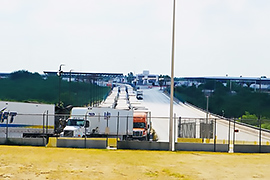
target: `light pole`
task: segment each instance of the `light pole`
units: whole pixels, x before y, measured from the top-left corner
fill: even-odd
[[[66,66],[63,64],[62,63],[59,67],[59,72],[58,70],[57,75],[59,78],[59,99],[58,104],[60,108],[60,102],[61,102],[60,98],[61,88],[61,75],[63,72],[61,69],[62,66]]]
[[[209,113],[209,97],[207,94],[206,99],[207,97],[206,108],[206,129],[207,137],[205,138],[209,139],[210,135],[209,134],[209,127],[207,126],[211,123],[208,123]]]
[[[71,77],[72,73],[70,73],[74,70],[72,68],[69,72],[69,100],[71,103],[71,79],[72,75]]]
[[[208,123],[209,112],[208,108],[209,110],[209,97],[207,94],[206,99],[207,97],[206,108],[206,123]]]
[[[175,29],[175,0],[173,0],[173,19],[172,36],[172,47],[171,64],[171,75],[170,98],[170,114],[169,131],[169,149],[170,151],[174,151],[175,149],[174,130],[174,125],[173,112],[173,108],[174,90],[174,47]]]
[[[259,78],[260,82],[259,89],[261,94],[261,77]]]
[[[72,76],[72,71],[74,71],[72,68],[69,72],[69,82],[71,82],[71,76],[72,78],[71,74]]]

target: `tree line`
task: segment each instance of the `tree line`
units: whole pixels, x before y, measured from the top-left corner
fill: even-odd
[[[0,79],[0,100],[10,101],[29,102],[36,102],[53,104],[60,105],[65,105],[82,106],[91,104],[96,103],[101,100],[105,98],[110,89],[109,87],[101,87],[95,84],[83,82],[68,81],[61,79],[59,84],[59,77],[57,76],[47,76],[45,77],[37,73],[33,73],[23,70],[19,71],[16,71],[10,74],[9,78],[4,78]],[[60,84],[60,94],[59,91],[59,86]],[[60,104],[58,103],[60,98]]]
[[[209,112],[230,118],[235,118],[242,122],[248,123],[253,125],[258,126],[258,119],[262,119],[264,125],[262,126],[270,128],[270,124],[268,120],[270,119],[270,97],[269,92],[265,92],[255,91],[248,87],[244,87],[240,84],[232,83],[232,87],[229,87],[220,82],[212,80],[210,80],[205,83],[201,84],[198,86],[194,85],[190,86],[179,86],[175,87],[175,97],[183,102],[187,102],[206,110],[207,102],[207,95],[209,99],[208,108]]]

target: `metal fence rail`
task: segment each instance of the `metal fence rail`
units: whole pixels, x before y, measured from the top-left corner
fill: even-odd
[[[270,120],[259,120],[261,119],[253,120],[248,120],[242,121],[235,119],[208,118],[179,118],[177,123],[178,127],[178,137],[177,141],[182,143],[186,142],[195,143],[209,143],[214,145],[219,144],[227,144],[229,149],[233,149],[234,146],[239,145],[251,145],[258,146],[258,152],[262,152],[262,146],[266,146],[270,145],[270,132],[268,129],[264,129],[261,127],[270,127]],[[255,125],[257,126],[252,126],[251,124]]]
[[[175,117],[175,131],[176,147],[179,149],[186,149],[182,146],[189,144],[188,147],[202,149],[196,144],[209,144],[203,146],[208,149],[211,147],[213,151],[219,151],[221,148],[223,152],[225,146],[229,152],[232,148],[236,152],[241,152],[245,151],[245,148],[253,148],[252,152],[267,152],[270,147],[270,130],[264,128],[270,128],[270,120],[263,119],[249,120],[228,119],[220,118],[193,118]],[[62,132],[66,124],[66,119],[71,115],[67,114],[49,114],[46,111],[42,114],[2,114],[0,120],[0,138],[8,140],[14,138],[27,138],[36,136],[42,138],[58,135]],[[109,117],[116,119],[115,123],[110,123],[110,119],[104,115],[97,115],[97,118],[105,124],[104,128],[105,135],[111,135],[118,140],[120,139],[126,141],[134,141],[132,138],[133,133],[132,130],[133,125],[132,116],[123,116],[119,115]],[[155,130],[155,122],[164,120],[165,124],[170,122],[168,117],[151,117],[151,125],[154,132]],[[130,138],[120,138],[120,128],[123,135],[129,136]],[[156,131],[158,137],[160,131]],[[191,142],[195,145],[190,145]],[[164,126],[164,132],[166,129]],[[138,138],[135,141],[138,142]],[[145,141],[144,144],[148,144]]]

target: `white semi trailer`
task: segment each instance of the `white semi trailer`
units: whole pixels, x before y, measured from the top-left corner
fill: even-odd
[[[0,137],[10,138],[19,137],[19,138],[24,137],[32,137],[49,136],[53,135],[54,131],[54,126],[55,122],[54,117],[55,109],[55,105],[49,104],[28,103],[14,102],[0,101]]]
[[[121,139],[131,138],[133,134],[133,110],[123,110],[115,109],[104,107],[74,107],[71,112],[70,118],[68,120],[66,126],[61,134],[62,137],[107,137],[105,136],[113,137],[117,137]]]

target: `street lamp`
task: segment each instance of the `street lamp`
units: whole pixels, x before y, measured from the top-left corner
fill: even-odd
[[[71,79],[72,75],[71,77],[72,73],[71,72],[75,70],[71,69],[69,72],[69,82],[71,82]]]
[[[209,129],[208,125],[211,123],[208,122],[209,114],[209,95],[207,95],[206,98],[207,98],[206,107],[206,130],[208,140],[210,136],[209,133]]]
[[[172,36],[172,47],[171,64],[171,83],[170,88],[171,86],[170,95],[170,111],[169,134],[169,145],[170,143],[169,149],[170,151],[174,151],[175,149],[174,130],[173,111],[173,107],[174,91],[174,45],[175,27],[175,0],[173,0],[173,19]]]
[[[71,69],[69,72],[69,100],[71,103],[71,79],[72,75],[71,77],[72,73],[71,72],[75,70]]]
[[[209,111],[209,97],[207,94],[206,99],[207,99],[206,106],[206,123],[208,123]]]
[[[61,75],[63,72],[61,69],[62,66],[66,66],[63,64],[62,63],[59,67],[59,69],[57,73],[57,75],[59,78],[59,100],[58,104],[60,108],[60,102],[61,102],[60,98],[61,86]]]

